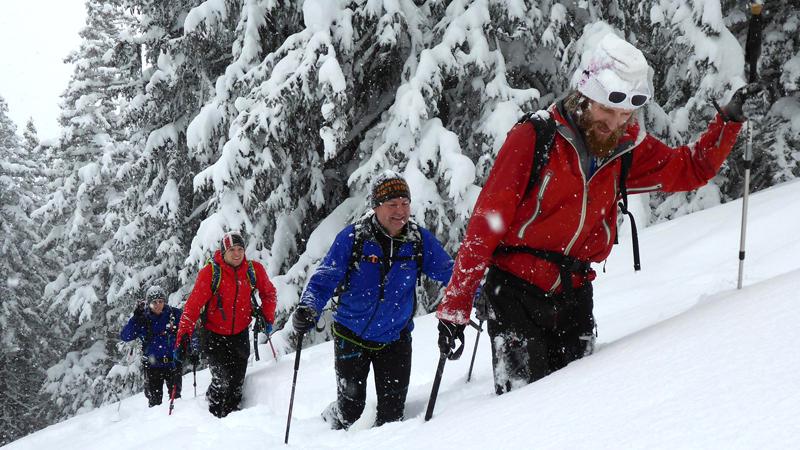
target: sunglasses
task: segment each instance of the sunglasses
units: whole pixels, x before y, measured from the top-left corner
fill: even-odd
[[[625,92],[613,91],[608,94],[608,101],[614,104],[619,104],[625,101],[628,96]],[[639,94],[635,94],[630,96],[630,104],[635,107],[639,107],[645,104],[648,99],[648,95]]]

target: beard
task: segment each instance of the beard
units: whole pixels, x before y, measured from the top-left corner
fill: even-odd
[[[611,134],[604,138],[597,131],[600,124],[591,120],[588,114],[584,113],[579,115],[578,120],[578,125],[584,133],[587,146],[590,152],[597,157],[604,158],[608,157],[618,145],[620,139],[628,126],[627,122],[612,132]]]

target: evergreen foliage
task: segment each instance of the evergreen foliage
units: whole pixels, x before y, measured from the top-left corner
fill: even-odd
[[[434,232],[455,255],[475,200],[509,129],[523,113],[546,107],[570,90],[570,78],[582,54],[604,32],[618,32],[641,49],[654,69],[655,96],[640,116],[648,131],[671,144],[692,142],[715,114],[710,98],[722,104],[745,82],[744,49],[749,13],[739,1],[599,0],[576,2],[513,0],[87,0],[87,20],[80,47],[67,58],[75,72],[62,98],[62,137],[55,145],[38,145],[34,123],[28,122],[22,143],[0,100],[0,134],[4,253],[26,244],[48,270],[24,272],[15,261],[27,255],[4,254],[14,301],[2,303],[3,358],[17,357],[7,339],[29,342],[43,327],[65,336],[52,345],[61,357],[12,362],[43,377],[42,367],[49,367],[45,392],[52,403],[47,420],[58,420],[118,399],[141,385],[136,364],[126,363],[129,347],[118,345],[117,335],[137,299],[153,282],[163,285],[173,306],[180,306],[203,263],[213,254],[224,231],[240,228],[248,238],[247,258],[263,261],[278,290],[278,328],[292,311],[307,280],[341,228],[364,213],[368,188],[375,176],[389,168],[406,176],[412,191],[412,212],[417,222]],[[759,79],[767,89],[747,106],[754,128],[754,190],[800,177],[800,52],[800,13],[795,0],[779,0],[766,4]],[[697,192],[644,197],[649,222],[665,220],[742,196],[742,138],[718,177]],[[432,309],[439,296],[436,286],[426,285],[419,295],[421,312]]]
[[[39,228],[29,215],[39,197],[36,182],[38,169],[30,163],[29,150],[24,147],[16,132],[16,125],[9,119],[7,102],[0,96],[0,271],[5,279],[0,282],[0,418],[0,446],[48,424],[42,414],[46,403],[39,393],[40,387],[45,378],[45,370],[56,355],[52,346],[52,329],[48,327],[39,302],[41,292],[48,279],[54,275],[53,266],[46,252],[36,251],[36,245],[41,239]]]
[[[137,56],[125,50],[118,39],[128,31],[130,18],[119,1],[89,0],[86,4],[86,25],[81,32],[82,44],[67,59],[74,67],[74,73],[63,96],[61,117],[62,135],[58,144],[49,149],[48,166],[52,172],[45,203],[33,213],[49,231],[39,245],[56,253],[62,266],[59,275],[50,281],[43,293],[43,302],[49,314],[63,318],[61,324],[68,329],[61,351],[67,354],[66,359],[50,368],[45,389],[52,402],[46,413],[52,419],[59,420],[117,398],[112,391],[99,389],[114,361],[115,342],[129,307],[120,304],[118,273],[126,272],[126,267],[114,248],[113,235],[124,217],[123,201],[131,183],[126,178],[129,156],[126,130],[120,126],[120,108],[131,83],[130,58]]]

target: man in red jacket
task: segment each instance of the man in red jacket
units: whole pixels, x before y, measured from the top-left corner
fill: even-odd
[[[255,274],[255,287],[261,300],[261,308],[269,330],[272,326],[276,304],[276,291],[263,266],[258,262],[248,262],[245,257],[245,243],[241,234],[235,230],[223,236],[220,250],[215,253],[213,261],[200,270],[193,289],[186,303],[179,325],[176,342],[176,349],[180,349],[183,343],[192,333],[199,316],[203,316],[201,344],[208,361],[212,377],[211,384],[206,394],[209,404],[209,411],[217,417],[223,417],[239,408],[250,349],[248,335],[248,328],[253,314],[251,296],[251,276]]]
[[[671,148],[641,130],[635,112],[651,98],[650,68],[640,50],[611,33],[600,41],[572,79],[577,89],[539,115],[553,119],[555,134],[547,160],[540,173],[531,175],[537,132],[531,121],[521,121],[509,132],[477,201],[456,260],[453,274],[438,310],[440,351],[448,354],[468,323],[474,294],[487,269],[484,291],[488,306],[488,331],[491,338],[496,393],[500,394],[539,379],[583,356],[593,341],[592,284],[595,274],[590,265],[607,259],[615,240],[622,155],[633,151],[627,181],[627,192],[686,191],[701,187],[714,177],[735,143],[742,121],[743,90],[737,93],[694,145]]]

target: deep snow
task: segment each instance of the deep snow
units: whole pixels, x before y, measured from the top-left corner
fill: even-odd
[[[800,236],[800,182],[791,182],[751,196],[744,289],[736,291],[741,200],[640,230],[643,271],[633,275],[628,238],[624,236],[594,286],[599,333],[597,353],[529,386],[499,397],[493,393],[489,346],[485,333],[480,343],[472,382],[464,383],[476,331],[467,330],[467,353],[458,361],[447,364],[433,420],[426,423],[422,420],[437,360],[435,318],[431,315],[416,319],[411,385],[404,422],[371,429],[374,412],[374,388],[370,386],[366,415],[348,431],[329,431],[318,415],[335,396],[332,349],[330,342],[302,350],[289,448],[371,449],[410,448],[464,449],[663,448],[796,448],[800,414],[800,363],[795,346],[800,340]],[[168,417],[166,404],[149,410],[141,394],[123,400],[118,417],[116,403],[50,427],[10,444],[7,449],[158,449],[282,448],[293,370],[293,353],[273,360],[268,346],[261,345],[262,360],[249,367],[243,410],[220,420],[209,415],[202,395],[210,379],[206,370],[198,373],[198,397],[193,399],[191,374],[184,379],[184,398],[177,401],[173,415]],[[281,348],[280,334],[274,339]]]

